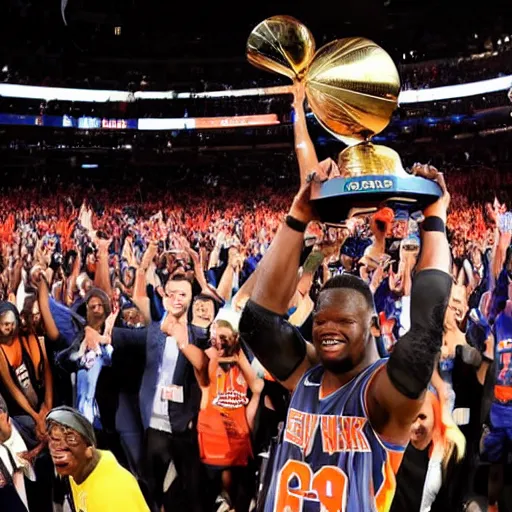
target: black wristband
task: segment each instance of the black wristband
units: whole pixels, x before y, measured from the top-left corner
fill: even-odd
[[[307,223],[305,223],[297,219],[290,215],[286,215],[285,222],[288,227],[293,230],[300,233],[304,233],[307,227]]]
[[[483,353],[482,354],[482,361],[487,363],[492,364],[494,363],[494,359],[492,359],[487,356]]]
[[[438,232],[445,233],[445,224],[443,220],[439,217],[435,216],[430,216],[425,218],[422,224],[422,230],[429,232]]]

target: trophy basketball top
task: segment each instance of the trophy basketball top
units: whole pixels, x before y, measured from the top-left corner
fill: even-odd
[[[250,63],[261,69],[284,75],[292,79],[304,82],[309,105],[320,124],[337,138],[347,137],[363,141],[380,132],[388,125],[392,115],[397,106],[400,83],[398,71],[391,57],[374,42],[363,38],[349,38],[332,41],[315,52],[315,41],[310,31],[299,21],[289,16],[274,16],[260,23],[250,34],[247,44],[247,57]]]
[[[251,32],[247,44],[247,58],[254,66],[303,82],[308,103],[319,124],[332,135],[349,146],[340,153],[338,162],[341,176],[333,178],[312,190],[312,198],[324,222],[340,223],[356,213],[370,213],[385,205],[412,211],[420,210],[441,196],[441,191],[437,184],[423,178],[412,176],[404,170],[399,156],[393,149],[372,144],[369,139],[387,127],[398,104],[400,81],[398,70],[389,54],[374,42],[364,38],[348,38],[332,41],[315,52],[315,42],[310,30],[291,16],[274,16],[262,22]]]
[[[256,67],[295,79],[302,78],[315,54],[315,40],[307,27],[291,16],[274,16],[257,25],[248,38],[246,54],[249,62]]]

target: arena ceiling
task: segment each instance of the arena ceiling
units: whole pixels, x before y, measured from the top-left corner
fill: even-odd
[[[238,56],[252,27],[267,17],[276,14],[288,14],[296,17],[310,27],[319,43],[333,38],[358,35],[371,38],[393,53],[415,51],[419,56],[451,56],[483,49],[484,42],[489,38],[494,42],[502,35],[512,34],[512,11],[509,0],[488,0],[474,4],[466,0],[352,0],[315,2],[302,0],[260,0],[249,3],[199,0],[194,2],[154,0],[67,0],[66,15],[69,25],[66,30],[61,17],[61,0],[7,0],[8,4],[0,21],[2,44],[4,49],[16,43],[18,49],[24,46],[26,41],[41,40],[56,47],[67,44],[65,38],[77,38],[80,48],[89,49],[91,40],[103,32],[113,37],[113,26],[122,26],[122,38],[133,43],[141,35],[158,38],[168,43],[170,49],[194,47],[194,54],[200,57],[202,51],[207,52],[212,41],[216,42],[224,56]],[[111,44],[121,46],[119,39]]]

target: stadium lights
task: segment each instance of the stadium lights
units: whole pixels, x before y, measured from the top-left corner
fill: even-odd
[[[189,92],[179,93],[175,91],[139,91],[134,94],[126,91],[59,88],[0,83],[0,96],[12,98],[33,99],[49,101],[92,102],[127,102],[132,97],[137,100],[159,99],[166,100],[204,98],[247,97],[290,93],[288,87],[275,87],[217,91],[194,93]],[[406,90],[401,92],[399,98],[399,104],[438,101],[479,95],[508,90],[512,87],[512,75],[463,84],[426,89]]]

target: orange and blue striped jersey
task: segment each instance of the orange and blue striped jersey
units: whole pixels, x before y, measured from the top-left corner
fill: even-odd
[[[332,394],[322,398],[319,394],[324,370],[322,366],[317,366],[306,372],[294,391],[281,441],[274,461],[272,480],[265,504],[264,512],[384,512],[389,510],[394,495],[396,484],[395,476],[402,459],[405,446],[396,446],[382,441],[369,423],[366,407],[366,392],[369,384],[379,369],[383,368],[387,360],[382,358]]]

